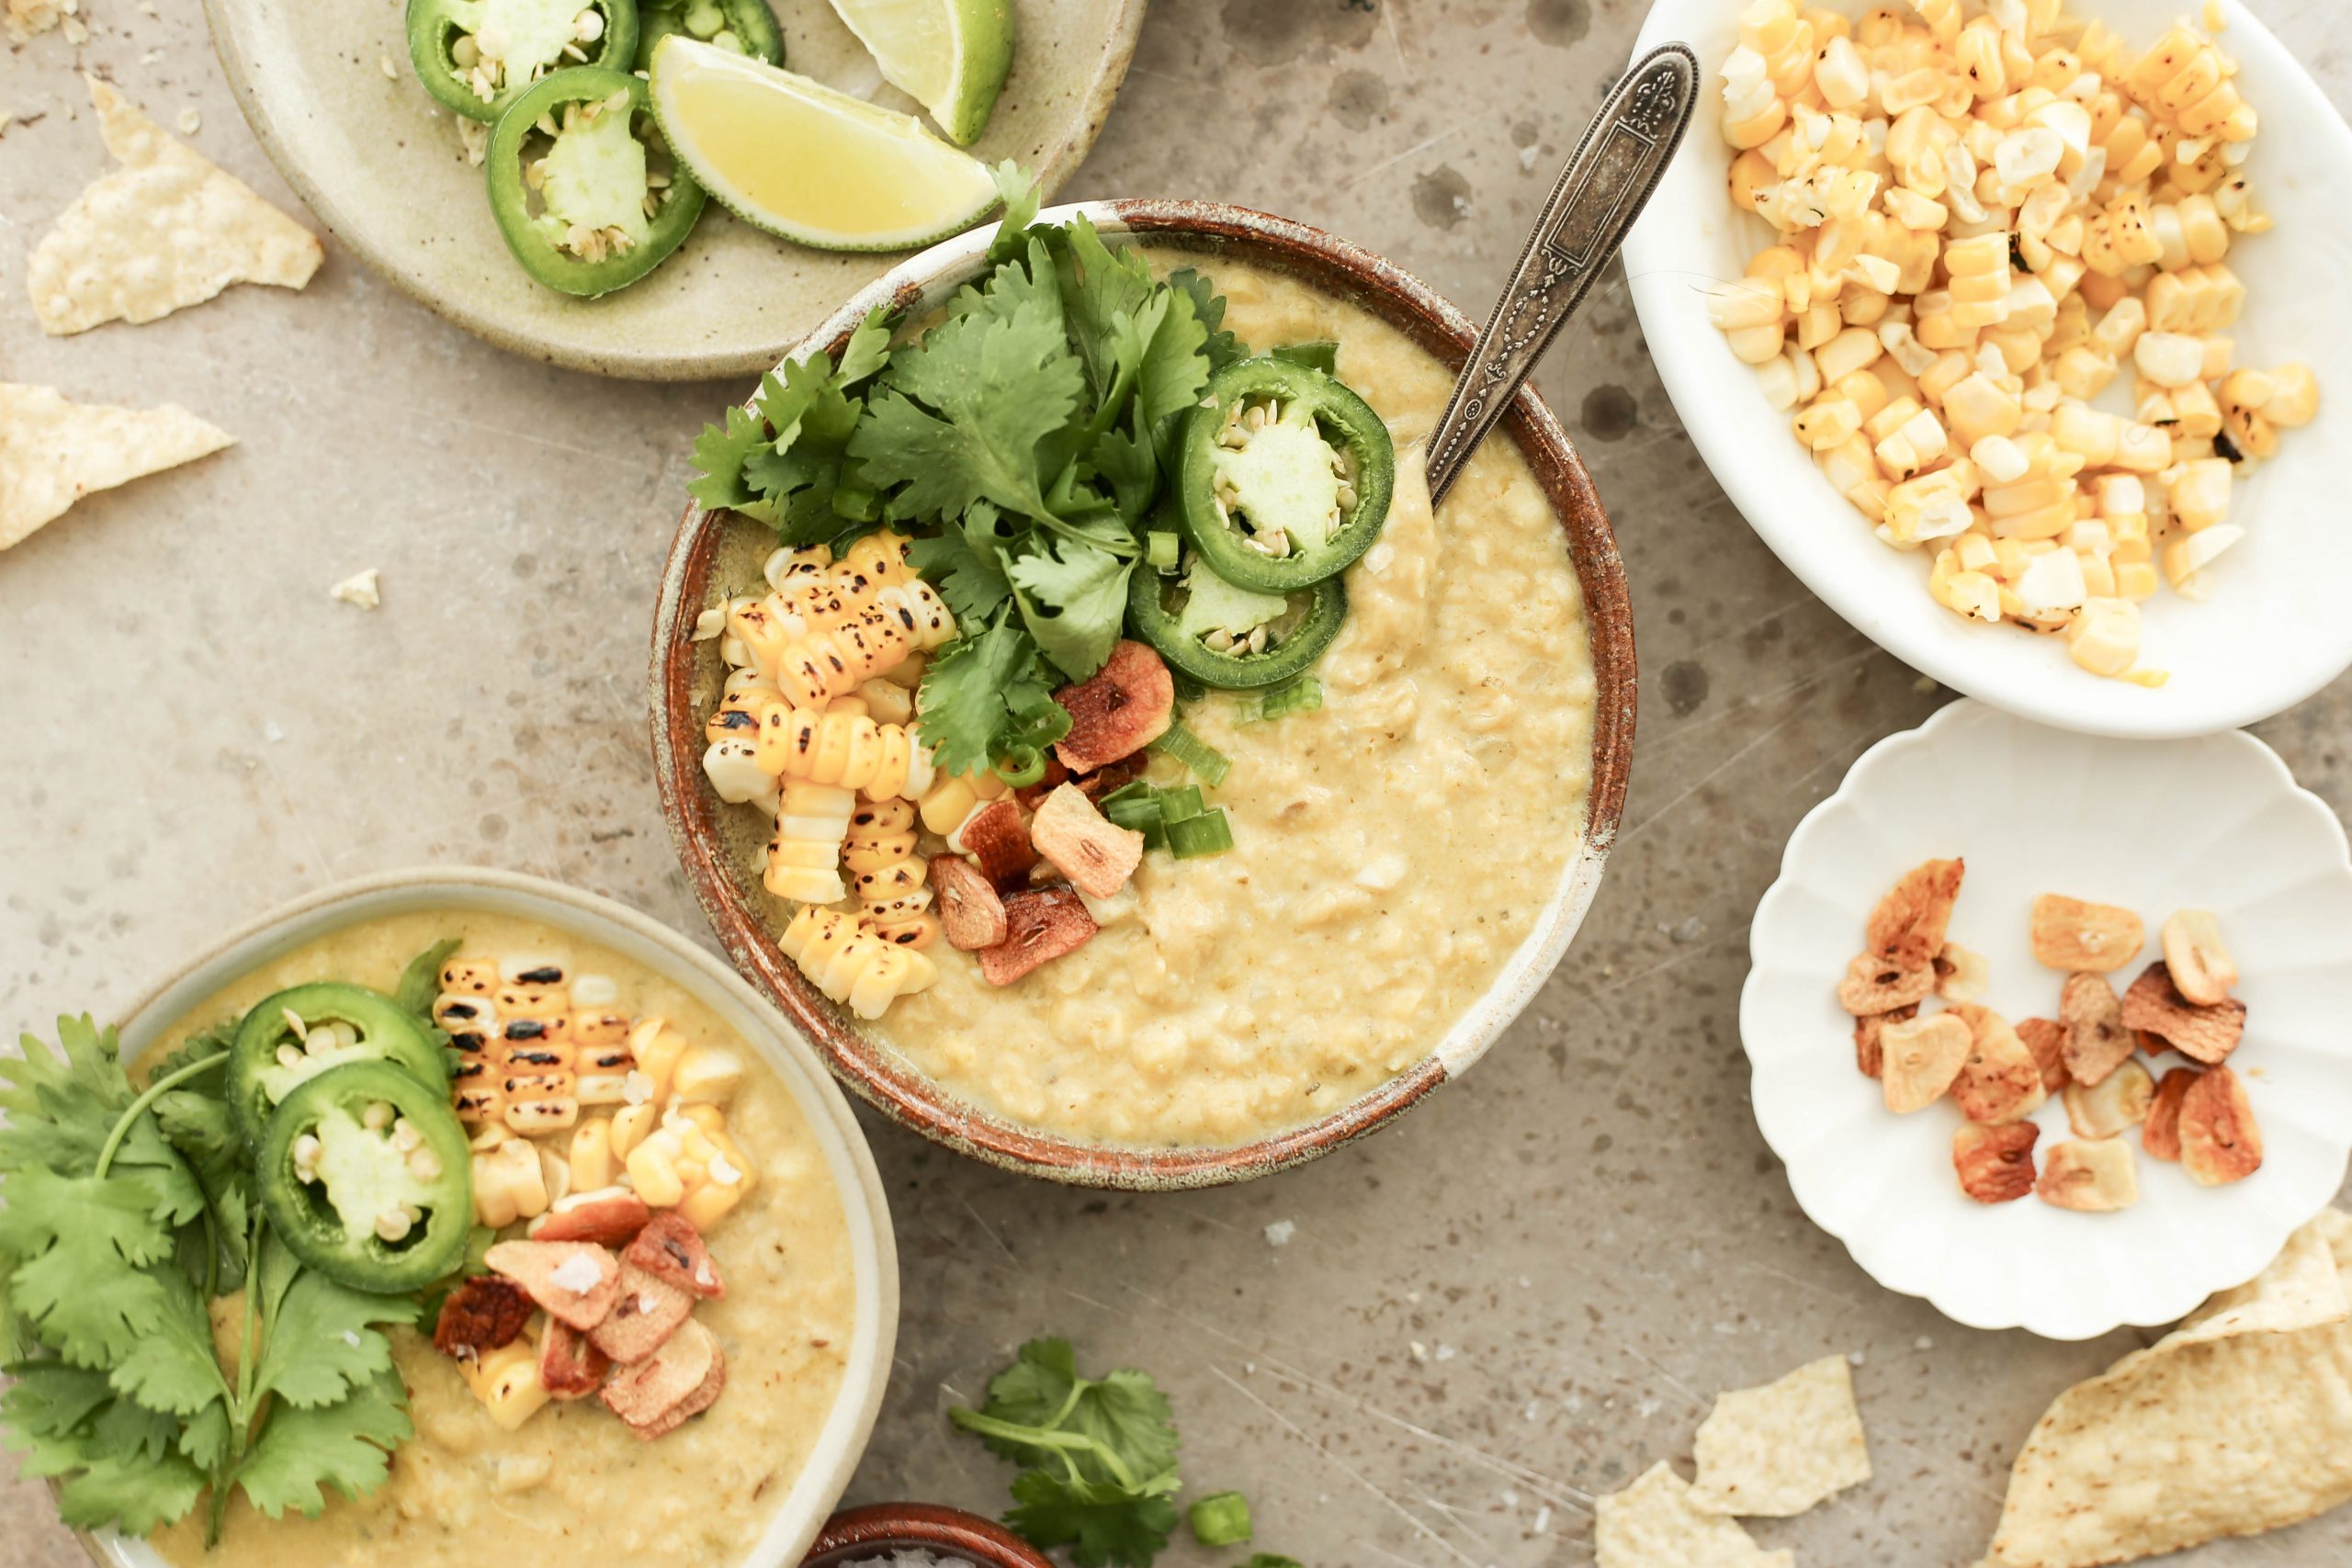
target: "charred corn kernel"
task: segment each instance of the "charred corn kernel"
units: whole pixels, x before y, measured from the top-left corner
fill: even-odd
[[[611,1120],[608,1139],[612,1158],[624,1164],[628,1156],[654,1129],[658,1122],[659,1106],[652,1101],[625,1105]]]
[[[2232,70],[2212,42],[2184,26],[2171,28],[2122,79],[2120,85],[2144,109],[2169,119],[2191,137],[2216,137],[2230,143],[2250,141],[2259,129],[2256,111],[2243,101],[2232,80]]]
[[[759,716],[757,762],[762,772],[777,777],[863,791],[876,797],[920,797],[933,783],[930,748],[920,741],[917,732],[897,723],[877,723],[863,713],[796,707],[780,703],[767,705]]]
[[[569,1160],[572,1182],[578,1190],[592,1190],[612,1185],[618,1171],[611,1144],[611,1122],[604,1118],[581,1122],[575,1129],[569,1145]]]
[[[763,575],[772,590],[783,592],[798,584],[824,578],[832,564],[832,553],[827,546],[817,545],[797,548],[781,547],[770,554],[763,566]]]
[[[894,998],[929,987],[937,973],[925,954],[887,942],[860,930],[853,918],[831,911],[804,907],[787,927],[778,945],[827,996],[837,1002],[846,1002],[860,1018],[877,1019]]]
[[[503,1126],[506,1104],[494,1077],[482,1077],[473,1083],[458,1083],[453,1090],[453,1106],[461,1122],[474,1127]],[[488,1074],[488,1064],[479,1064],[471,1070],[476,1074]]]
[[[2171,514],[2176,523],[2192,534],[2224,521],[2229,513],[2233,479],[2233,465],[2218,457],[2185,463],[2171,471],[2165,486]]]
[[[1954,551],[1939,551],[1930,575],[1930,592],[1937,602],[1962,616],[1997,623],[2001,618],[1998,584],[1984,572],[1959,569]]]
[[[1883,524],[1895,542],[1905,544],[1946,537],[1966,531],[1975,520],[1966,495],[1965,463],[1894,485],[1889,493]]]
[[[537,1147],[528,1138],[514,1138],[471,1156],[476,1215],[479,1224],[495,1229],[538,1216],[548,1209],[550,1201]]]
[[[2194,440],[2211,440],[2222,429],[2223,418],[2213,394],[2204,381],[2199,379],[2177,389],[2172,394],[2175,422],[2174,436]]]
[[[885,586],[912,580],[915,575],[910,563],[912,538],[886,528],[856,540],[842,556],[838,574],[861,575]]]
[[[729,1100],[741,1083],[745,1069],[741,1057],[733,1051],[715,1046],[691,1046],[680,1055],[671,1083],[671,1094],[688,1104],[721,1105]]]
[[[487,960],[458,958],[445,964],[439,976],[441,992],[464,996],[487,997],[496,990],[502,981],[497,965]]]
[[[651,1208],[674,1207],[684,1196],[684,1187],[677,1168],[682,1150],[676,1135],[665,1129],[656,1129],[637,1144],[625,1159],[630,1183],[639,1197]]]
[[[458,1364],[462,1379],[496,1425],[506,1431],[515,1431],[549,1402],[550,1396],[540,1377],[538,1348],[527,1334],[498,1348],[488,1350],[470,1359],[460,1359]]]
[[[2089,599],[2069,624],[2065,632],[2070,656],[2078,666],[2093,673],[2109,677],[2120,677],[2132,669],[2138,658],[2141,642],[2141,626],[2137,604],[2127,599]]]
[[[1799,438],[1808,448],[1818,451],[1838,446],[1857,434],[1862,425],[1860,410],[1849,400],[1828,393],[1795,416],[1794,426]]]

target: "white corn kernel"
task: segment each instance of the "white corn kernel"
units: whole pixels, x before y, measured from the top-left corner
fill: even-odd
[[[1970,457],[1990,483],[2004,485],[2012,484],[2025,477],[2030,467],[2027,457],[2015,442],[2003,435],[1987,435],[1977,442],[1970,448]]]
[[[2205,349],[2199,338],[2178,333],[2149,332],[2139,336],[2132,355],[2141,375],[2156,385],[2169,389],[2185,387],[2202,378]]]

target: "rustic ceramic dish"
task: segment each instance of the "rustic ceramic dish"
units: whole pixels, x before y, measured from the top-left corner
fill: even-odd
[[[2020,1327],[2060,1340],[2175,1321],[2212,1292],[2252,1278],[2339,1190],[2352,1144],[2352,1052],[2341,1022],[2352,1010],[2352,863],[2343,826],[2265,744],[2242,731],[2185,740],[2132,743],[2061,733],[1965,700],[1874,746],[1797,829],[1750,928],[1752,964],[1739,1010],[1756,1115],[1802,1206],[1879,1281],[1977,1329]],[[1986,1207],[1960,1191],[1950,1148],[1962,1117],[1949,1102],[1901,1116],[1885,1110],[1881,1086],[1855,1070],[1851,1027],[1834,993],[1873,906],[1900,874],[1926,859],[1949,855],[1967,861],[1950,937],[1990,962],[1985,1004],[2010,1020],[2055,1017],[2063,976],[2034,960],[2027,932],[2031,900],[2045,891],[2121,905],[2143,917],[2146,949],[2110,976],[2120,990],[2157,958],[2160,924],[2182,907],[2213,910],[2242,971],[2246,1033],[2228,1063],[2244,1082],[2263,1136],[2263,1167],[2237,1184],[2199,1189],[2180,1165],[2145,1156],[2137,1127],[2119,1134],[2134,1156],[2140,1201],[2119,1213],[2074,1213],[2029,1198]],[[2056,1096],[2038,1111],[2037,1168],[2072,1132]],[[2181,1060],[2142,1058],[2157,1077]]]
[[[517,265],[498,231],[485,197],[483,170],[467,164],[453,116],[438,107],[414,78],[406,49],[401,0],[205,0],[216,49],[243,112],[281,174],[343,245],[426,305],[501,348],[571,368],[621,378],[673,380],[768,369],[843,297],[890,268],[893,257],[807,250],[750,228],[711,202],[682,250],[643,282],[600,300],[580,301],[537,285]],[[1011,77],[974,154],[991,164],[1008,157],[1035,171],[1046,194],[1059,188],[1091,146],[1126,72],[1146,0],[1013,0],[1018,39]],[[883,84],[870,56],[822,0],[775,0],[788,68],[894,107],[915,111],[913,101]]]
[[[1624,252],[1629,288],[1659,375],[1696,448],[1756,533],[1796,576],[1860,632],[1939,682],[2043,725],[2140,739],[2202,734],[2252,723],[2299,703],[2352,664],[2352,619],[2340,613],[2341,587],[2352,578],[2352,532],[2338,526],[2344,388],[2352,387],[2352,312],[2312,305],[2340,296],[2352,253],[2352,130],[2290,51],[2238,0],[2222,0],[2221,47],[2241,65],[2235,81],[2262,118],[2246,170],[2277,231],[2233,245],[2227,259],[2249,290],[2245,316],[2233,331],[2245,366],[2309,362],[2323,386],[2321,415],[2310,428],[2286,433],[2278,455],[2236,489],[2232,521],[2247,525],[2246,537],[2211,568],[2215,589],[2202,604],[2163,589],[2144,607],[2143,662],[2172,677],[2158,690],[2090,675],[2071,662],[2062,639],[1962,620],[1928,597],[1926,558],[1886,548],[1818,470],[1706,316],[1708,287],[1738,276],[1771,231],[1729,204],[1724,184],[1733,153],[1722,139],[1721,65],[1736,43],[1742,0],[1656,0],[1634,51],[1677,38],[1696,48],[1703,73],[1697,120]],[[2177,17],[2203,7],[2134,0],[2068,0],[2069,14],[2103,22],[2138,47],[2149,46]],[[2124,375],[2099,403],[2112,412],[2128,412],[2132,378]],[[1836,10],[1859,15],[1860,0],[1838,0]]]
[[[1583,840],[1529,935],[1484,997],[1453,1023],[1429,1058],[1319,1121],[1244,1146],[1141,1150],[1081,1144],[1016,1126],[953,1099],[852,1026],[778,950],[756,871],[753,813],[724,811],[700,773],[704,720],[718,692],[718,642],[694,643],[695,622],[722,583],[752,580],[775,536],[732,514],[686,509],[665,568],[653,637],[650,701],[658,782],[674,845],[716,931],[740,969],[806,1028],[853,1090],[898,1121],[962,1153],[1071,1184],[1161,1190],[1243,1180],[1310,1159],[1381,1126],[1476,1061],[1524,1007],[1564,953],[1596,889],[1623,806],[1634,738],[1635,673],[1632,620],[1621,561],[1602,508],[1579,457],[1540,398],[1524,389],[1501,428],[1519,446],[1561,520],[1582,588],[1597,691],[1588,821]],[[1463,313],[1423,284],[1373,254],[1304,224],[1219,204],[1136,198],[1050,211],[1049,221],[1083,210],[1102,231],[1200,254],[1208,272],[1225,255],[1283,272],[1372,311],[1450,365],[1460,366],[1475,333]],[[872,309],[888,304],[913,312],[944,299],[976,272],[994,231],[990,225],[915,257],[851,299],[793,353],[831,352]]]
[[[926,1551],[936,1556],[963,1559],[981,1568],[1052,1568],[1048,1560],[999,1525],[975,1515],[940,1506],[913,1503],[886,1503],[841,1511],[827,1522],[801,1568],[853,1568],[900,1551]]]
[[[464,908],[534,919],[600,944],[675,984],[709,1008],[768,1064],[801,1110],[843,1203],[857,1290],[854,1325],[842,1387],[808,1462],[773,1512],[763,1533],[740,1568],[783,1568],[800,1560],[844,1489],[871,1434],[890,1370],[900,1305],[895,1245],[888,1204],[863,1131],[806,1040],[735,974],[681,934],[613,901],[537,878],[482,869],[435,868],[387,874],[331,887],[283,907],[229,936],[146,995],[128,1014],[119,1033],[123,1057],[133,1062],[172,1024],[216,990],[283,953],[343,927],[412,911]],[[110,1568],[162,1568],[163,1559],[149,1543],[108,1532],[82,1538],[94,1557]]]

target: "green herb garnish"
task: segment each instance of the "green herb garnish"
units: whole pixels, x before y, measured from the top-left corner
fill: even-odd
[[[1212,788],[1221,784],[1230,769],[1230,761],[1191,732],[1182,723],[1176,723],[1149,745],[1149,749],[1162,752],[1187,767]]]
[[[979,1410],[959,1407],[949,1412],[956,1426],[980,1438],[992,1450],[1024,1466],[1012,1484],[1014,1505],[1006,1516],[1007,1525],[1043,1551],[1068,1544],[1080,1568],[1146,1568],[1169,1542],[1179,1518],[1171,1497],[1182,1486],[1176,1459],[1179,1441],[1167,1400],[1147,1374],[1122,1369],[1097,1380],[1080,1376],[1069,1343],[1054,1338],[1031,1341],[1021,1348],[1015,1362],[989,1382],[988,1402]]]
[[[1194,1536],[1204,1546],[1218,1547],[1246,1542],[1252,1537],[1251,1515],[1246,1496],[1238,1492],[1229,1491],[1211,1495],[1193,1503],[1189,1509],[1189,1521]]]

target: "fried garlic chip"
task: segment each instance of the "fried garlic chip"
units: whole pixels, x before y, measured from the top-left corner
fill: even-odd
[[[2352,1216],[2330,1208],[2295,1235],[2270,1267],[2248,1284],[2217,1294],[2168,1337],[2059,1395],[2034,1428],[2014,1466],[2000,1523],[1987,1559],[1990,1568],[2088,1568],[2174,1552],[2215,1540],[2260,1533],[2308,1518],[2352,1499],[2352,1472],[2342,1458],[2352,1447],[2352,1305],[2347,1307],[2343,1271],[2352,1269]]]
[[[27,264],[28,289],[40,324],[51,335],[69,335],[113,320],[143,323],[211,299],[233,282],[254,282],[300,289],[310,280],[324,255],[321,241],[248,187],[153,124],[109,85],[88,77],[105,144],[119,164],[89,185],[40,241]]]
[[[82,496],[198,458],[232,445],[234,438],[175,404],[150,410],[71,403],[51,388],[0,382],[0,551],[10,547],[71,507]]]
[[[1721,1393],[1696,1436],[1697,1481],[1690,1492],[1691,1504],[1706,1511],[1747,1517],[1788,1517],[1802,1514],[1835,1493],[1870,1480],[1871,1472],[1862,1425],[1854,1400],[1849,1362],[1840,1355],[1808,1363],[1769,1385]]]
[[[1597,1499],[1595,1532],[1597,1568],[1795,1568],[1793,1552],[1759,1549],[1736,1521],[1696,1506],[1690,1486],[1662,1461],[1625,1489]]]

